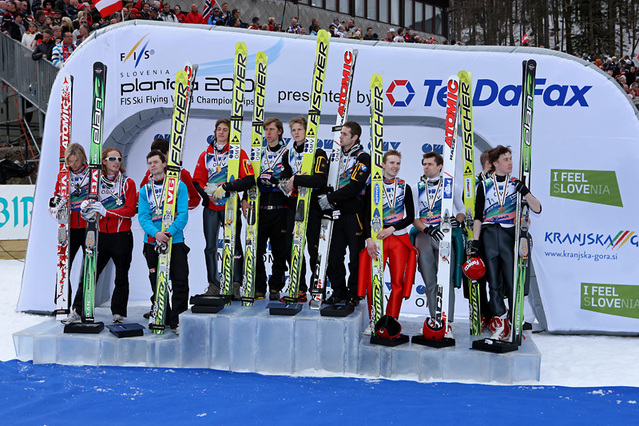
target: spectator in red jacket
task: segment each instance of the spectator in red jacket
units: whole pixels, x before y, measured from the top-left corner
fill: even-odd
[[[204,22],[203,15],[198,12],[198,8],[196,4],[192,4],[191,7],[191,13],[187,14],[184,20],[184,23],[199,24],[203,24]]]

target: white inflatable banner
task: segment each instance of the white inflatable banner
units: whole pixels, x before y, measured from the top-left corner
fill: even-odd
[[[632,191],[634,163],[639,154],[637,112],[614,81],[594,67],[563,54],[532,48],[473,48],[354,42],[359,52],[349,115],[363,125],[363,142],[368,145],[369,83],[372,73],[382,74],[385,90],[385,145],[403,152],[402,177],[413,184],[422,173],[421,157],[424,152],[442,150],[446,79],[463,68],[473,75],[476,159],[481,151],[499,144],[511,146],[517,162],[520,133],[521,60],[533,58],[538,62],[533,131],[532,191],[543,204],[543,213],[532,218],[531,230],[534,240],[532,257],[550,331],[636,332],[639,328],[639,287],[636,283],[639,242],[632,218],[638,207]],[[250,130],[255,54],[263,50],[268,56],[266,116],[278,116],[285,122],[295,115],[306,114],[315,49],[315,38],[219,28],[135,22],[112,26],[83,43],[63,67],[74,76],[72,140],[88,147],[91,118],[91,66],[97,60],[108,66],[104,124],[105,146],[116,146],[124,152],[127,174],[139,183],[146,170],[145,156],[154,137],[168,134],[175,72],[187,61],[199,64],[184,154],[183,166],[193,172],[198,155],[207,147],[216,118],[229,117],[234,43],[244,41],[249,49],[245,129]],[[55,83],[50,99],[34,208],[32,237],[28,249],[19,310],[52,311],[54,298],[56,222],[46,213],[46,202],[53,193],[58,163],[59,123],[59,81]],[[349,41],[331,39],[319,146],[330,150],[341,79],[341,59]],[[206,288],[201,213],[201,207],[191,211],[185,239],[192,250],[189,255],[191,294],[202,292]],[[131,300],[145,300],[150,294],[146,266],[141,254],[142,232],[134,218],[135,250],[130,274]],[[425,314],[422,282],[419,272],[411,299],[403,304],[402,313]],[[457,306],[464,307],[467,303],[457,290]],[[245,134],[244,149],[249,148],[249,138]],[[468,311],[456,309],[457,317]],[[291,138],[286,127],[284,137]]]

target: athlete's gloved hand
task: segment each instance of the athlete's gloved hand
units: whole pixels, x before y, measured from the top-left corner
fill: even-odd
[[[222,184],[215,189],[212,194],[212,198],[218,198],[216,199],[226,198],[226,192],[227,192],[224,187],[224,184]]]
[[[101,202],[97,201],[96,201],[88,207],[88,211],[97,213],[101,216],[106,216],[106,209]]]
[[[93,201],[88,200],[83,200],[80,206],[81,212],[86,212],[89,206],[92,202]]]
[[[444,234],[437,227],[430,225],[423,230],[424,233],[432,237],[434,241],[438,243],[444,238]]]
[[[467,253],[469,257],[474,257],[479,256],[479,241],[477,240],[469,240],[467,246]]]
[[[334,209],[334,205],[328,200],[327,195],[328,194],[322,194],[318,196],[318,201],[320,206],[322,210],[330,210]]]
[[[530,193],[530,191],[524,183],[524,182],[518,179],[517,178],[514,182],[516,190],[523,196],[525,197],[526,195]]]
[[[450,218],[451,228],[457,228],[461,226],[460,222],[454,217]]]
[[[61,201],[61,197],[59,195],[55,195],[55,196],[50,198],[49,201],[49,207],[52,208],[57,208]]]

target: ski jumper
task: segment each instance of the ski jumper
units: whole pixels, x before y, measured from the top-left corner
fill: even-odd
[[[309,266],[311,270],[311,278],[310,283],[314,281],[318,256],[319,237],[322,212],[318,202],[318,195],[325,192],[328,170],[328,160],[325,151],[319,148],[316,149],[313,175],[297,175],[301,169],[304,144],[298,145],[293,141],[288,150],[288,161],[293,174],[293,193],[288,199],[287,226],[287,253],[291,253],[293,241],[293,233],[295,222],[295,216],[297,204],[297,187],[312,188],[311,198],[309,209],[306,236],[306,245],[309,255]],[[299,292],[307,293],[308,288],[306,278],[306,261],[303,255]]]
[[[331,284],[333,291],[333,298],[339,300],[349,299],[357,296],[358,278],[359,253],[364,246],[363,223],[365,206],[364,191],[370,175],[370,155],[364,151],[362,145],[358,142],[347,151],[342,151],[342,161],[340,165],[340,176],[337,190],[327,195],[327,200],[335,207],[334,214],[337,218],[334,223],[327,268],[327,277]],[[349,274],[347,287],[345,263],[344,262],[347,246],[350,252],[348,266]]]
[[[437,281],[437,272],[439,256],[439,243],[429,235],[413,227],[410,235],[414,237],[414,243],[419,251],[418,263],[420,272],[425,285],[425,295],[427,299],[430,317],[435,319],[438,282]],[[442,220],[441,203],[443,192],[441,177],[429,178],[422,176],[417,184],[413,186],[413,194],[415,205],[415,216],[426,226],[433,226],[439,229]],[[460,227],[452,229],[451,257],[453,260],[451,270],[449,288],[449,305],[447,311],[447,316],[451,322],[454,317],[454,305],[455,301],[454,288],[461,284],[461,276],[458,265],[462,263],[463,249],[463,236]],[[460,198],[455,195],[453,216],[463,211],[463,205]]]
[[[177,194],[176,214],[175,219],[171,225],[166,231],[172,236],[170,267],[169,271],[172,289],[171,301],[167,305],[165,319],[166,324],[173,328],[178,326],[180,313],[185,312],[188,308],[189,287],[188,282],[189,268],[187,255],[190,249],[184,242],[183,230],[188,221],[188,190],[186,184],[180,180],[178,187]],[[153,294],[151,298],[152,303],[154,302],[157,282],[158,253],[155,249],[156,241],[154,237],[156,233],[162,230],[162,215],[164,204],[164,180],[156,181],[152,179],[140,189],[138,201],[138,220],[145,233],[143,251],[149,272],[149,278]]]
[[[129,291],[129,279],[128,274],[132,260],[133,238],[131,230],[132,218],[136,213],[137,195],[135,182],[131,179],[119,172],[113,178],[102,174],[99,190],[99,199],[106,210],[106,216],[100,216],[99,223],[98,254],[97,261],[97,276],[99,277],[109,261],[113,260],[115,268],[115,285],[111,300],[111,311],[113,315],[127,316],[127,310]],[[81,313],[83,298],[83,289],[80,285],[73,304],[75,311]]]
[[[255,186],[255,178],[252,166],[244,150],[240,150],[240,157],[239,178],[232,182],[228,182],[228,158],[229,146],[228,142],[221,149],[217,144],[215,139],[199,157],[193,176],[193,184],[202,197],[203,211],[203,227],[205,239],[205,247],[204,251],[207,270],[208,283],[220,288],[220,277],[217,259],[219,230],[225,219],[225,213],[224,208],[230,192],[243,192]],[[241,283],[243,274],[243,253],[240,241],[241,229],[241,220],[237,220],[237,227],[234,257],[233,275],[235,283]],[[205,189],[208,185],[210,189],[223,185],[228,197],[219,199],[215,202],[211,201]],[[240,213],[238,204],[238,218]]]
[[[402,300],[410,297],[417,264],[418,250],[411,244],[407,229],[414,222],[414,206],[411,188],[404,180],[396,177],[390,180],[384,179],[383,210],[383,228],[394,227],[395,231],[383,240],[383,260],[384,266],[388,260],[391,279],[391,291],[386,308],[386,314],[396,319],[399,317]],[[371,259],[366,248],[360,250],[359,263],[358,296],[362,297],[368,294],[369,317],[371,306]],[[367,213],[364,222],[365,239],[371,238],[370,222],[370,211],[366,209]],[[366,190],[366,201],[370,204],[370,184]]]

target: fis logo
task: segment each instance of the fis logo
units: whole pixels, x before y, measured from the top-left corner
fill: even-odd
[[[411,84],[408,80],[393,80],[386,92],[386,96],[393,107],[407,107],[411,102],[415,95],[415,91]],[[394,93],[396,88],[398,89],[396,94]],[[403,95],[403,99],[401,98]]]
[[[153,49],[149,50],[147,48],[150,41],[146,38],[151,34],[147,33],[134,45],[128,53],[120,52],[120,62],[125,63],[131,58],[135,63],[134,68],[136,68],[142,59],[147,59],[155,53]],[[139,46],[142,45],[142,47]]]

